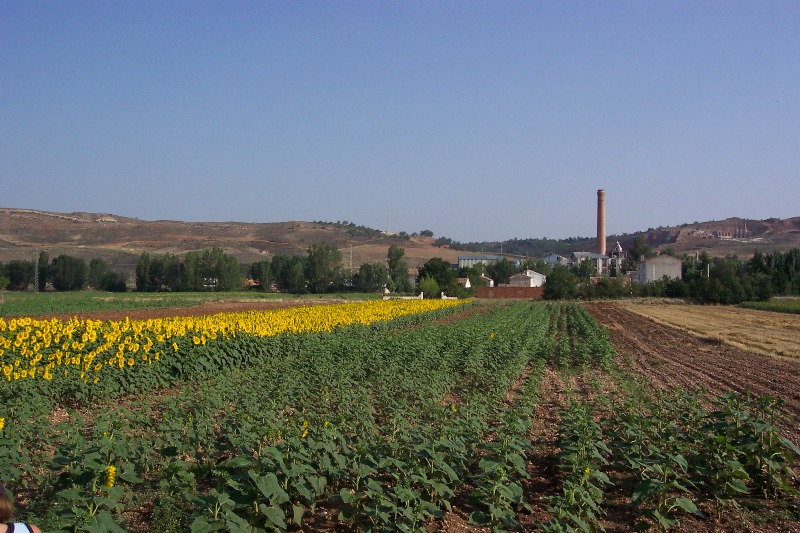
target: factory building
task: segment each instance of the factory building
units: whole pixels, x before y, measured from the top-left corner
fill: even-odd
[[[662,254],[654,257],[648,258],[640,262],[637,266],[637,282],[640,284],[646,284],[649,282],[660,280],[665,276],[671,279],[682,279],[682,261],[672,256]]]

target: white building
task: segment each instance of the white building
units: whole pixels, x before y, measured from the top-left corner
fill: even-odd
[[[542,260],[548,265],[552,268],[557,265],[568,266],[570,262],[569,258],[554,253],[544,257]]]
[[[528,287],[542,287],[546,280],[546,276],[532,270],[524,270],[526,271],[510,276],[509,283],[510,286]]]
[[[469,255],[465,256],[458,256],[458,268],[469,268],[474,266],[480,264],[488,265],[497,261],[501,258],[495,255]]]
[[[637,283],[642,284],[659,280],[666,276],[671,279],[682,279],[682,261],[672,256],[662,254],[654,257],[648,258],[640,262],[637,266]]]

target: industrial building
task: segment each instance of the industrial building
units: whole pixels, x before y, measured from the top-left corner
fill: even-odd
[[[478,264],[482,264],[486,266],[501,259],[501,257],[496,255],[466,255],[458,257],[458,268],[470,268]]]
[[[637,266],[637,283],[644,284],[655,281],[660,280],[665,276],[670,279],[682,279],[682,262],[680,259],[664,254],[649,258],[640,262]]]

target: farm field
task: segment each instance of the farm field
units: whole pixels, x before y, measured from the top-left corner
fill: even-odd
[[[797,415],[797,374],[798,362],[765,357],[699,338],[636,314],[615,303],[487,303],[430,301],[370,302],[255,310],[250,302],[224,303],[237,312],[177,317],[144,316],[119,323],[97,320],[43,321],[24,319],[0,324],[9,378],[0,387],[0,476],[17,495],[21,515],[51,531],[253,531],[269,530],[320,531],[559,531],[585,528],[620,532],[647,525],[702,531],[786,531],[800,527],[796,477],[788,469],[797,450],[783,437],[798,438],[796,425],[781,416],[782,409]],[[60,366],[22,376],[23,358],[37,366],[58,360]],[[45,335],[61,335],[51,349],[73,352],[49,358]],[[746,363],[741,384],[722,372]],[[752,366],[769,375],[763,382]]]
[[[800,421],[800,360],[797,355],[797,342],[800,338],[800,318],[784,314],[724,307],[708,307],[681,305],[650,305],[605,302],[588,304],[587,308],[610,332],[612,341],[619,354],[629,359],[632,370],[646,376],[656,387],[678,387],[686,389],[704,387],[714,394],[751,391],[753,395],[781,397],[786,403],[786,410],[796,421]],[[786,426],[785,431],[794,442],[800,442],[800,428],[796,422]],[[774,357],[766,354],[777,345],[787,357]],[[746,344],[752,351],[735,346],[743,338],[749,339]],[[789,343],[793,330],[795,346]]]
[[[800,298],[796,297],[779,297],[763,302],[759,301],[751,302],[745,302],[739,307],[761,310],[786,313],[800,314]]]
[[[800,363],[800,315],[736,307],[671,304],[664,305],[630,302],[625,304],[625,309],[650,318],[658,322],[678,328],[699,337],[766,355],[784,357]]]
[[[123,320],[126,316],[135,319],[159,318],[186,315],[193,316],[223,312],[276,308],[317,303],[333,303],[342,301],[375,299],[378,295],[356,293],[341,295],[293,295],[278,293],[244,292],[232,292],[126,293],[110,294],[105,292],[84,291],[80,292],[49,292],[43,293],[21,292],[0,292],[0,317],[19,317],[56,318],[67,320],[72,317],[112,320]]]

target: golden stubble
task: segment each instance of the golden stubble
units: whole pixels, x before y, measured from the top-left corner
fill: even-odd
[[[731,307],[682,304],[669,304],[631,303],[623,305],[628,310],[652,319],[656,322],[683,330],[703,339],[723,343],[760,354],[789,359],[800,362],[800,315],[796,315]]]

